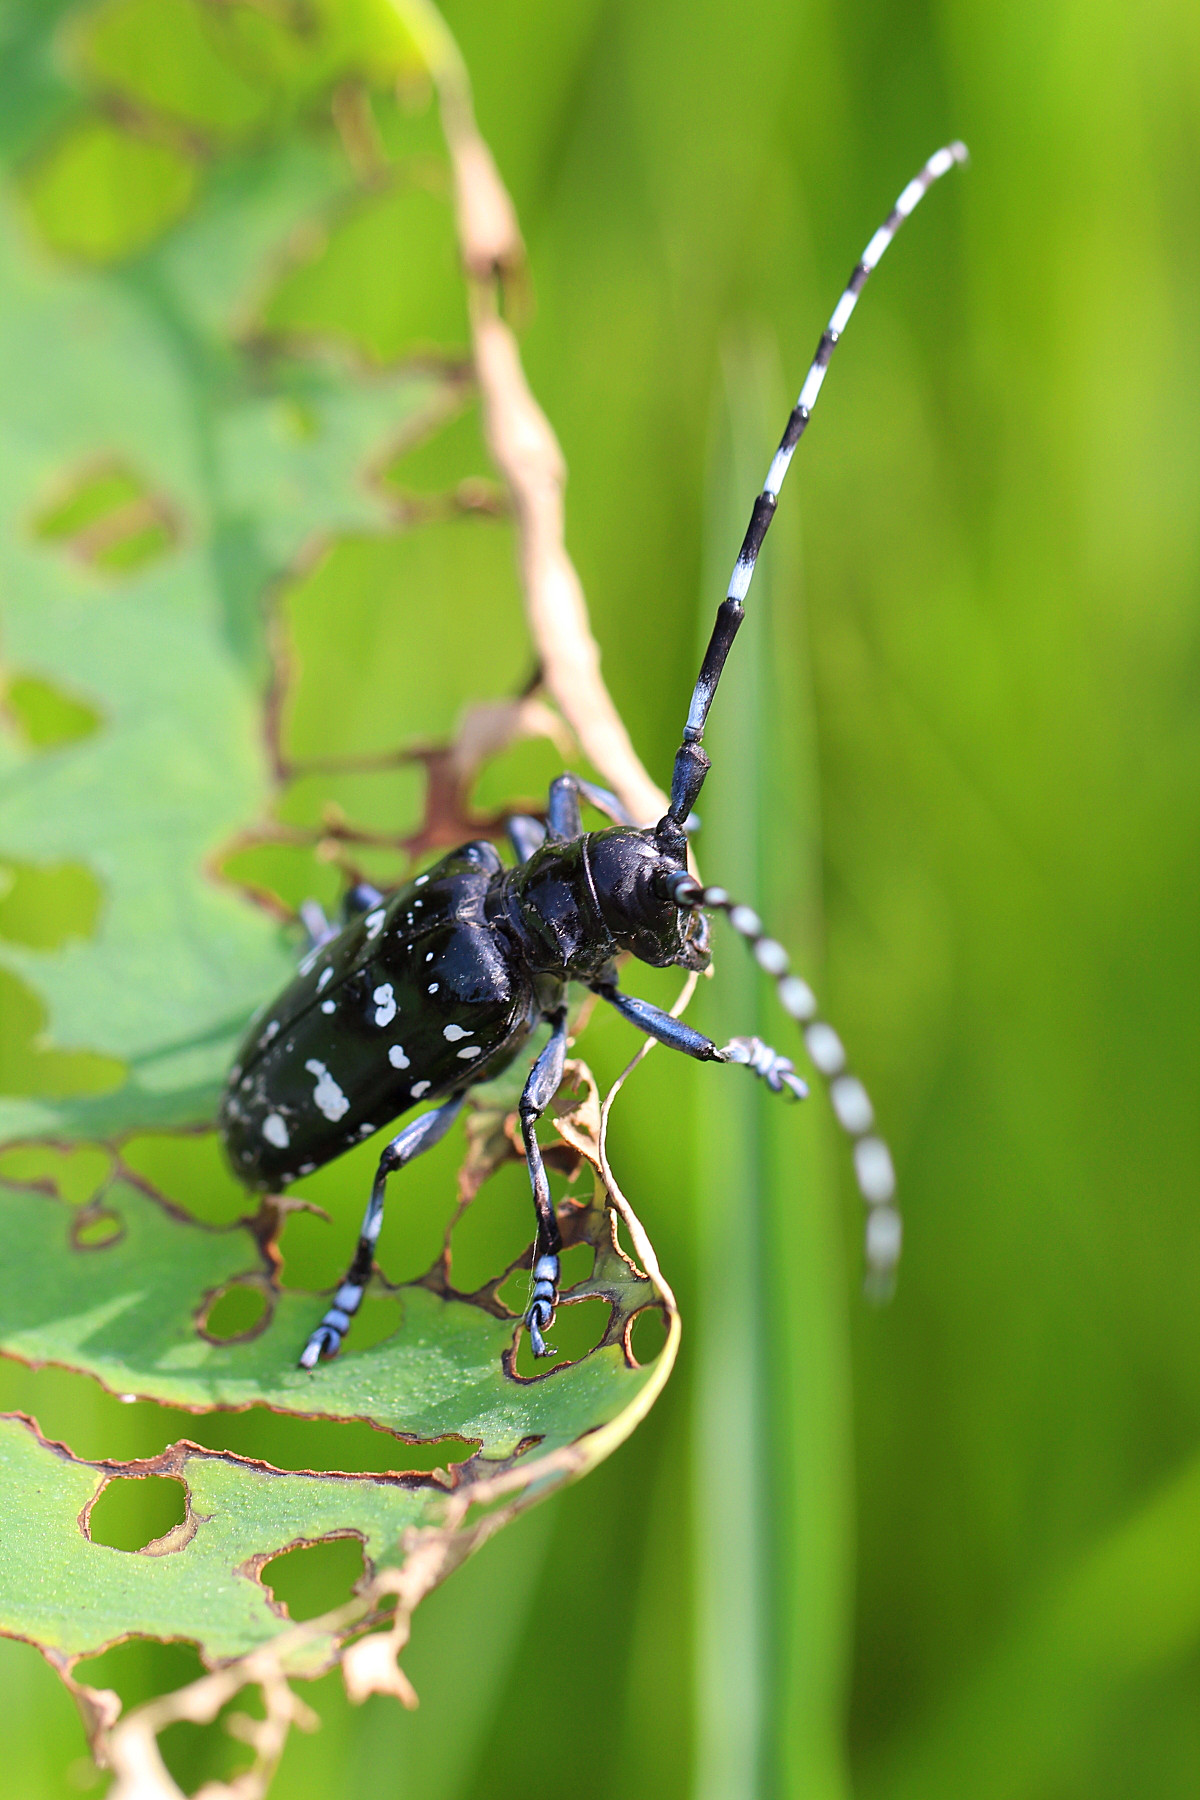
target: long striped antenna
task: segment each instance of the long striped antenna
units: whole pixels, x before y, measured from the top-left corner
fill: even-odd
[[[721,604],[692,697],[682,743],[675,760],[668,813],[657,827],[663,846],[681,854],[683,824],[692,811],[710,764],[701,746],[706,720],[726,659],[744,615],[744,603],[759,553],[774,514],[778,493],[798,443],[807,426],[833,352],[851,316],[865,283],[901,226],[931,186],[955,164],[967,162],[966,146],[957,141],[936,151],[903,190],[891,212],[870,241],[854,269],[821,338],[752,514],[730,581],[726,599]]]
[[[886,1142],[874,1132],[874,1109],[863,1082],[848,1069],[845,1050],[835,1029],[818,1016],[818,1004],[810,986],[791,970],[785,947],[764,932],[761,920],[751,907],[737,902],[720,886],[703,886],[688,873],[679,872],[668,879],[669,895],[678,907],[721,911],[749,946],[760,967],[774,979],[779,999],[786,1012],[801,1026],[807,1055],[827,1086],[834,1115],[851,1140],[856,1181],[866,1207],[865,1250],[868,1292],[880,1299],[890,1293],[902,1242],[902,1220],[894,1205],[896,1183],[891,1155]]]

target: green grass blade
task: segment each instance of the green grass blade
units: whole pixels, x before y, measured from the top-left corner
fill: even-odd
[[[697,1794],[707,1800],[783,1794],[831,1799],[845,1792],[842,1744],[849,1605],[849,1428],[843,1273],[833,1187],[825,1168],[818,1099],[807,1118],[730,1070],[706,1082],[697,1138],[697,1227],[701,1293],[696,1380]],[[816,795],[810,704],[800,640],[795,518],[768,547],[707,736],[715,768],[703,798],[702,868],[763,911],[807,967],[818,913]],[[712,460],[705,595],[718,597],[787,407],[777,359],[764,344],[744,336],[729,348]],[[719,979],[703,998],[704,1026],[719,1038],[756,1031],[790,1051],[793,1029],[773,1004],[754,966],[734,942],[719,938]]]

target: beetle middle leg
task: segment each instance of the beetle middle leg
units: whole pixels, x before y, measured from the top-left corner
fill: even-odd
[[[461,1109],[465,1097],[460,1094],[412,1122],[388,1144],[381,1156],[354,1256],[331,1305],[310,1337],[300,1357],[300,1367],[312,1369],[319,1360],[336,1357],[360,1304],[374,1266],[375,1249],[382,1224],[387,1177],[441,1140]]]
[[[353,917],[379,903],[384,897],[380,890],[365,882],[358,882],[348,889],[342,900],[339,919],[335,922],[328,919],[321,904],[312,898],[301,903],[298,913],[306,935],[306,950],[310,952],[318,949],[335,938]]]
[[[617,824],[630,825],[634,823],[627,811],[615,795],[577,775],[568,772],[556,778],[550,786],[547,816],[547,836],[552,841],[571,841],[583,834],[581,799],[585,799]]]
[[[562,1242],[552,1202],[547,1174],[536,1136],[536,1123],[552,1100],[562,1080],[567,1044],[567,1009],[563,1005],[552,1016],[553,1032],[530,1072],[521,1097],[519,1115],[537,1217],[537,1232],[534,1248],[532,1297],[525,1317],[534,1356],[541,1357],[555,1354],[542,1335],[550,1326],[558,1299],[559,1257]]]

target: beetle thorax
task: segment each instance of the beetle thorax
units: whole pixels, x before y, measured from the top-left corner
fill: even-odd
[[[521,938],[523,953],[532,969],[567,979],[590,980],[617,955],[625,951],[654,966],[704,967],[708,958],[693,914],[682,914],[665,892],[664,879],[679,866],[664,855],[651,832],[616,826],[563,843],[547,843],[503,881],[503,913]]]

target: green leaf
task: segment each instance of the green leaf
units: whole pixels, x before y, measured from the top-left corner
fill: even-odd
[[[662,1306],[657,1288],[618,1248],[603,1186],[567,1215],[565,1236],[593,1265],[565,1294],[560,1321],[569,1333],[572,1309],[599,1305],[598,1342],[544,1373],[524,1373],[517,1352],[520,1319],[498,1296],[527,1255],[469,1296],[450,1288],[442,1259],[419,1281],[392,1287],[377,1277],[366,1310],[386,1317],[385,1336],[309,1373],[294,1366],[297,1353],[320,1310],[317,1297],[281,1289],[266,1245],[271,1218],[214,1230],[187,1219],[144,1183],[119,1172],[73,1207],[41,1171],[26,1185],[0,1183],[7,1251],[0,1283],[0,1349],[23,1360],[85,1370],[116,1392],[202,1411],[258,1405],[311,1418],[364,1419],[395,1433],[397,1467],[405,1463],[405,1439],[447,1444],[446,1470],[428,1475],[287,1474],[244,1458],[178,1444],[150,1462],[97,1464],[78,1460],[21,1418],[0,1419],[0,1532],[10,1547],[0,1585],[2,1628],[34,1640],[65,1670],[132,1632],[193,1639],[209,1662],[242,1655],[290,1626],[259,1585],[262,1566],[296,1544],[352,1534],[363,1543],[367,1574],[404,1563],[406,1530],[441,1523],[447,1496],[515,1467],[542,1493],[565,1478],[553,1455],[583,1440],[583,1459],[601,1453],[606,1425],[623,1436],[666,1379],[671,1354],[639,1367],[627,1347],[632,1321],[648,1307]],[[92,1541],[89,1508],[106,1483],[154,1475],[180,1480],[188,1496],[183,1523],[136,1554]],[[266,1309],[239,1337],[213,1341],[213,1302],[238,1291],[261,1294]],[[584,1105],[564,1117],[564,1131],[575,1144],[594,1144],[595,1091],[581,1074]],[[292,1672],[319,1673],[337,1647],[336,1631],[307,1639]],[[503,1142],[503,1114],[479,1114],[476,1139]],[[26,1572],[34,1560],[42,1575],[31,1585]]]
[[[29,1],[10,10],[26,95],[0,141],[7,173],[0,195],[0,581],[4,597],[5,706],[0,726],[0,1219],[0,1354],[92,1378],[112,1393],[199,1413],[227,1410],[372,1425],[395,1438],[396,1473],[294,1472],[183,1442],[143,1462],[83,1461],[20,1415],[0,1419],[0,1530],[9,1548],[0,1582],[0,1630],[36,1642],[62,1672],[131,1634],[192,1640],[212,1665],[279,1638],[287,1672],[314,1674],[381,1612],[380,1572],[405,1566],[415,1527],[439,1547],[438,1579],[497,1523],[607,1453],[634,1426],[670,1372],[679,1330],[665,1289],[618,1248],[595,1086],[579,1066],[547,1159],[569,1179],[591,1167],[595,1192],[559,1207],[569,1251],[556,1364],[534,1367],[519,1325],[529,1284],[528,1200],[520,1237],[455,1289],[456,1217],[491,1174],[522,1161],[511,1136],[512,1080],[480,1095],[440,1254],[419,1280],[374,1282],[346,1353],[311,1373],[295,1365],[323,1303],[306,1281],[296,1199],[242,1204],[207,1153],[220,1085],[251,1011],[291,978],[297,938],[283,922],[306,893],[333,903],[353,863],[393,880],[452,829],[473,835],[470,793],[480,765],[448,742],[464,703],[518,692],[529,676],[509,528],[480,472],[475,428],[435,435],[465,414],[472,394],[446,169],[430,159],[437,131],[371,91],[412,67],[410,37],[383,0],[288,11],[119,0],[62,13]],[[299,1638],[261,1579],[270,1561],[298,1545],[351,1536],[364,1547],[360,1601]],[[90,1530],[97,1497],[152,1478],[183,1485],[185,1511],[154,1541],[120,1549]],[[670,1317],[666,1342],[644,1367],[631,1349],[634,1321],[650,1307]],[[206,1152],[196,1216],[176,1202],[183,1145]],[[414,609],[437,618],[448,652],[428,665],[411,653]],[[403,1473],[443,1445],[445,1470]]]

